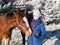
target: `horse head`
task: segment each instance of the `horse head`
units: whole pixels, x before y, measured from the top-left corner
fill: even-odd
[[[16,19],[16,22],[17,22],[18,27],[23,33],[25,33],[26,35],[30,35],[29,27],[27,26],[28,22],[25,22],[25,20],[28,21],[26,20],[26,17],[25,17],[27,13],[26,9],[22,11],[19,11],[19,12],[14,11],[13,13]],[[22,14],[22,15],[21,15]],[[25,19],[25,20],[24,20]]]

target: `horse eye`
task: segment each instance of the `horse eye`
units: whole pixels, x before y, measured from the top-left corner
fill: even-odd
[[[26,23],[24,21],[21,23]]]

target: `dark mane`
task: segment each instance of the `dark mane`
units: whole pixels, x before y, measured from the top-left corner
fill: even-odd
[[[11,12],[7,14],[6,17],[9,18],[13,16],[13,12]]]
[[[18,9],[14,11],[18,12],[20,14],[22,15],[19,16],[24,17],[24,10],[23,10]]]
[[[14,9],[14,8],[10,6],[8,7],[7,7],[0,9],[0,16],[5,14],[8,13],[12,12]]]

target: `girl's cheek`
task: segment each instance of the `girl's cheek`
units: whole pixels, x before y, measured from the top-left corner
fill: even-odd
[[[33,18],[34,20],[38,20],[39,17],[35,16]]]

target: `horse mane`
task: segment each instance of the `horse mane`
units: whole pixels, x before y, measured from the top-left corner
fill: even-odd
[[[14,9],[14,8],[10,6],[8,7],[7,7],[0,9],[0,16],[4,15],[4,14],[12,12]]]
[[[13,12],[11,12],[7,14],[6,17],[7,18],[9,18],[13,16]]]
[[[0,10],[0,16],[7,14],[6,17],[7,18],[9,18],[13,16],[14,14],[13,13],[14,11],[20,13],[18,14],[22,14],[19,16],[24,17],[24,13],[22,12],[25,10],[15,9],[12,7],[6,7],[8,8],[4,8]]]
[[[18,9],[14,11],[19,13],[17,14],[22,14],[19,16],[24,17],[24,10],[23,10]]]

